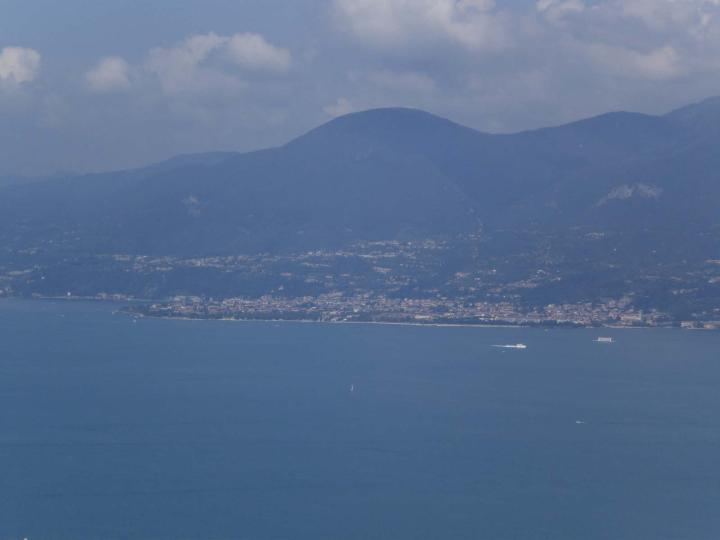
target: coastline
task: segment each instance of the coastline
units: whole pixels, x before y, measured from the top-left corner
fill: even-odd
[[[372,325],[418,327],[455,328],[530,328],[534,325],[512,324],[498,324],[438,323],[402,322],[380,321],[331,321],[307,319],[263,319],[215,318],[167,316],[148,315],[121,310],[117,310],[113,313],[143,319],[184,321],[189,322],[219,322],[242,323],[309,324],[334,325]],[[575,326],[574,328],[593,328],[591,327]],[[557,328],[563,327],[558,324]]]
[[[588,330],[592,329],[625,330],[655,330],[659,329],[682,330],[677,326],[629,326],[600,324],[594,325],[572,324],[543,325],[502,323],[504,324],[437,323],[378,321],[349,321],[345,320],[329,321],[309,319],[243,319],[226,317],[222,318],[211,318],[149,315],[121,310],[117,310],[113,313],[133,317],[138,319],[167,320],[191,322],[258,323],[291,324],[349,325],[369,325],[392,326],[442,328],[468,328],[489,329],[496,328],[511,329],[515,328],[520,329],[534,328],[550,330],[554,329],[567,330]],[[710,329],[696,329],[708,331]]]
[[[551,321],[536,324],[501,322],[497,324],[487,323],[459,323],[445,322],[377,321],[325,320],[294,318],[280,319],[219,317],[192,317],[151,315],[126,309],[132,303],[147,304],[159,300],[132,298],[113,298],[49,296],[37,296],[30,298],[3,296],[0,300],[42,301],[65,302],[89,302],[107,304],[127,304],[122,308],[113,310],[113,314],[121,314],[136,318],[183,321],[266,323],[330,324],[334,325],[341,324],[398,326],[414,327],[459,328],[503,328],[507,329],[517,328],[564,329],[570,330],[577,329],[596,329],[625,330],[654,329],[700,330],[709,331],[716,330],[711,328],[680,328],[679,323],[675,325],[654,326],[650,325],[634,326],[601,323],[589,324],[570,322]]]
[[[466,328],[489,329],[495,328],[510,329],[525,329],[530,328],[550,330],[600,330],[604,329],[611,330],[666,330],[689,331],[717,332],[717,329],[705,328],[683,328],[671,325],[661,326],[629,326],[605,324],[592,325],[578,324],[536,324],[515,324],[505,323],[501,324],[439,323],[426,323],[379,321],[328,321],[308,319],[262,319],[210,318],[146,315],[121,310],[117,310],[113,313],[138,318],[156,320],[168,320],[190,322],[260,323],[289,324],[349,325],[369,325],[415,327],[438,328]]]

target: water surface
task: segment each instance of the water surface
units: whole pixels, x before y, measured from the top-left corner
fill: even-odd
[[[0,314],[0,539],[188,538],[207,539],[489,539],[498,540],[657,539],[708,540],[720,538],[720,333],[655,330],[554,330],[138,320],[114,314],[110,304],[2,300]],[[492,344],[526,342],[526,351],[495,349]],[[614,345],[592,343],[599,334],[615,336]]]

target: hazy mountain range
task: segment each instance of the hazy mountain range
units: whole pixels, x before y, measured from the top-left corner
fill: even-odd
[[[480,229],[529,228],[540,230],[585,226],[601,229],[680,228],[685,229],[710,228],[720,223],[720,154],[716,146],[720,129],[720,99],[716,98],[660,116],[615,112],[566,125],[508,135],[482,133],[421,111],[408,109],[381,109],[342,116],[278,148],[243,154],[221,153],[182,156],[143,169],[51,179],[39,182],[0,182],[0,227],[17,245],[53,241],[78,251],[191,254],[269,251],[339,245],[356,240],[422,237],[470,232]]]
[[[292,299],[337,294],[353,298],[426,298],[441,312],[452,299],[456,307],[485,302],[512,304],[519,313],[539,307],[552,314],[556,304],[600,306],[562,311],[582,320],[611,320],[614,305],[660,312],[656,321],[679,320],[720,321],[720,154],[715,147],[720,133],[720,99],[711,99],[658,117],[620,111],[557,127],[506,135],[485,134],[415,109],[380,109],[342,116],[278,148],[249,153],[215,153],[181,156],[142,169],[39,179],[8,178],[0,182],[0,295],[108,296],[161,299],[185,295],[219,298],[272,296]]]

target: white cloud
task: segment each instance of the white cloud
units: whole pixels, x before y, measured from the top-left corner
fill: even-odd
[[[544,13],[560,10],[548,18],[555,21],[562,18],[564,34],[562,40],[563,46],[576,53],[577,57],[587,60],[597,71],[597,75],[618,76],[631,79],[664,80],[685,76],[716,72],[720,65],[717,58],[720,54],[720,2],[716,0],[606,0],[563,11],[563,6],[578,0],[538,0],[537,7]],[[573,17],[567,17],[572,10]]]
[[[464,69],[491,69],[494,73],[514,71],[520,76],[520,69],[574,70],[585,72],[585,77],[609,77],[631,79],[665,80],[697,73],[710,73],[720,68],[720,0],[536,0],[534,9],[501,9],[502,3],[486,0],[333,0],[333,11],[342,29],[371,50],[379,51],[396,72],[415,68],[419,56],[428,61],[432,54],[440,54],[447,64]],[[442,42],[460,46],[453,52],[439,46]]]
[[[512,42],[512,37],[507,26],[508,18],[497,8],[493,0],[335,0],[333,5],[336,16],[355,37],[368,44],[383,47],[413,46],[428,41],[445,41],[475,50],[495,50],[504,48]]]
[[[586,7],[582,0],[537,0],[536,5],[538,11],[551,21],[558,22],[567,16],[584,12]]]
[[[106,92],[127,89],[130,85],[129,73],[130,67],[124,59],[117,57],[108,57],[101,60],[97,66],[85,74],[86,82],[91,90],[99,92]]]
[[[211,33],[192,36],[176,46],[165,48],[156,48],[151,50],[144,65],[145,72],[158,79],[161,87],[166,94],[190,93],[201,92],[219,86],[226,86],[233,81],[233,77],[208,69],[204,65],[212,54],[226,42],[226,38]]]
[[[246,33],[232,35],[225,45],[228,54],[232,60],[240,66],[251,69],[265,69],[273,71],[284,71],[289,68],[291,61],[291,56],[288,50],[273,45],[267,42],[264,37],[258,34]]]
[[[710,23],[710,18],[719,14],[720,3],[715,0],[622,0],[624,1],[615,0],[606,6],[617,11],[627,18],[633,18],[651,28],[658,30],[671,28],[676,29],[680,25],[685,26],[687,31],[698,25],[704,26]]]
[[[156,48],[150,51],[146,65],[149,70],[156,72],[179,71],[190,71],[196,68],[208,58],[211,53],[221,47],[228,39],[212,33],[192,36],[177,45],[167,48]]]
[[[591,44],[586,47],[585,53],[589,59],[608,74],[617,75],[627,78],[634,78],[658,80],[671,79],[683,74],[688,69],[678,52],[671,46],[666,46],[647,52],[641,52],[630,49],[615,47],[602,44]]]
[[[260,34],[242,33],[226,36],[209,33],[195,35],[172,47],[152,49],[149,54],[144,66],[146,72],[157,77],[164,91],[168,94],[184,94],[230,93],[239,91],[246,86],[245,78],[250,77],[258,72],[281,72],[290,68],[291,56],[288,50],[272,45]]]
[[[573,22],[587,31],[586,40],[599,39],[605,41],[632,42],[636,48],[650,49],[669,42],[689,44],[690,41],[704,40],[717,46],[718,28],[720,21],[720,2],[716,0],[603,0],[590,3],[582,0],[537,0],[536,5],[539,12],[556,18],[572,13],[576,15]]]
[[[20,47],[4,47],[0,52],[0,81],[7,81],[19,84],[30,82],[36,78],[40,67],[41,57],[39,53],[33,49]]]

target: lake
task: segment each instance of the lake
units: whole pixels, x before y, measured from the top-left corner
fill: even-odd
[[[113,314],[114,305],[101,303],[1,300],[0,317],[0,540],[30,539],[381,539],[714,540],[720,536],[720,333],[667,330],[549,330],[521,328],[463,328],[374,325],[151,320]],[[493,348],[493,344],[527,343],[527,350]],[[614,344],[593,343],[598,336],[614,336]]]

